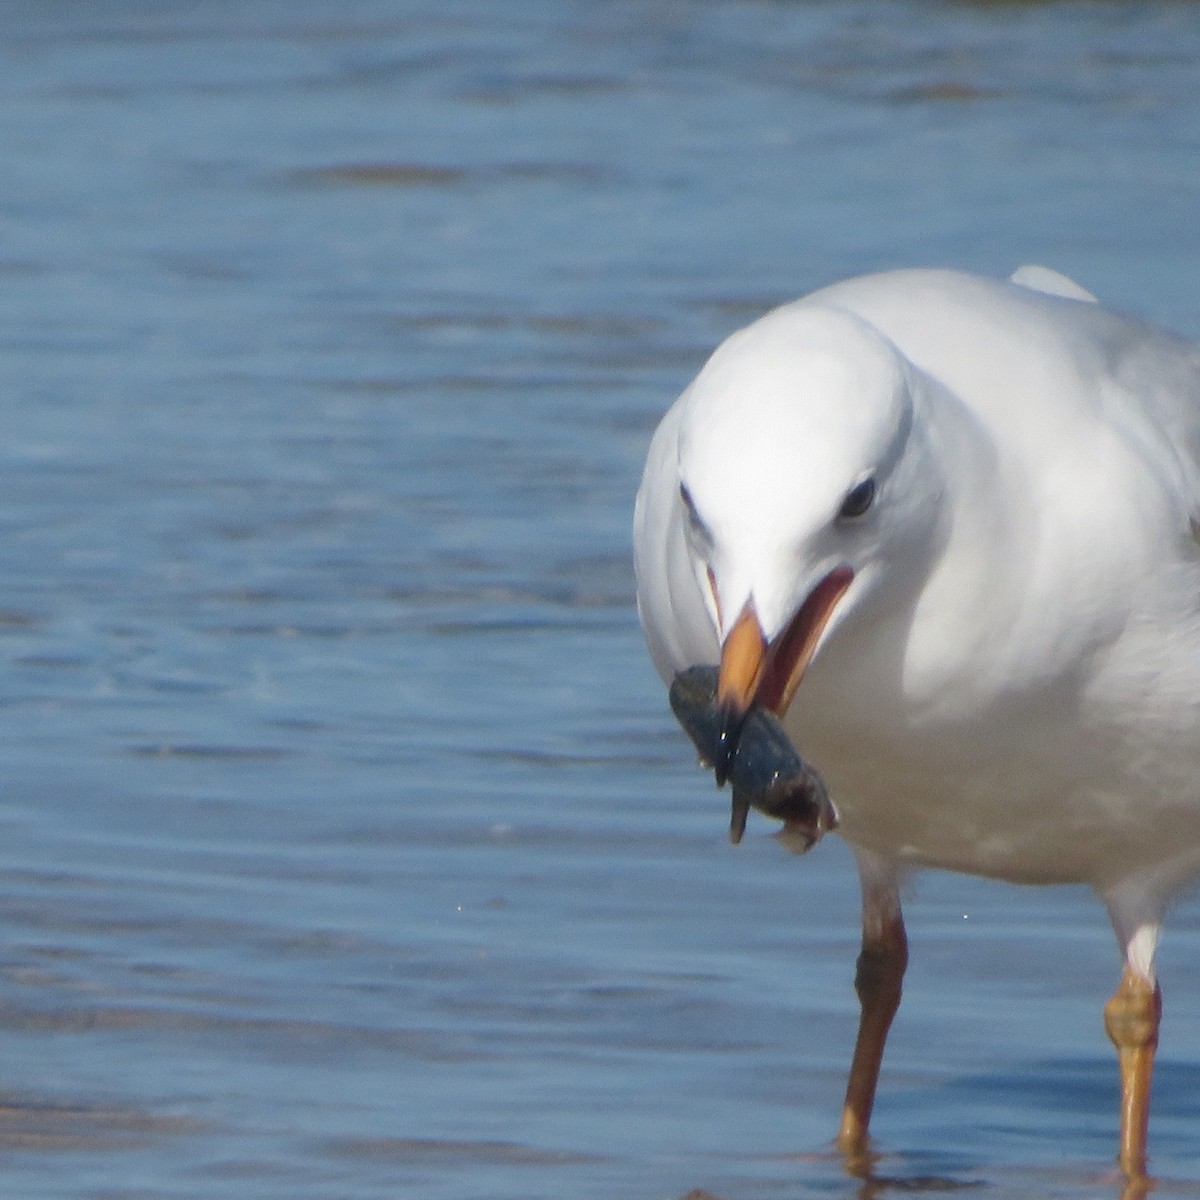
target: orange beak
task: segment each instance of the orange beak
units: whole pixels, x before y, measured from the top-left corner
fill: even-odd
[[[717,698],[724,715],[715,764],[718,785],[726,780],[745,716],[756,702],[781,717],[790,705],[833,610],[853,579],[853,570],[840,565],[818,583],[782,634],[768,645],[752,600],[747,602],[724,640],[719,670]]]

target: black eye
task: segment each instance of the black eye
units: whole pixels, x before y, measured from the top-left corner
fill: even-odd
[[[679,486],[680,497],[689,517],[694,520],[697,519],[696,508],[689,489],[686,484],[681,482]]]
[[[839,518],[844,520],[857,518],[863,516],[870,508],[874,500],[876,492],[876,485],[874,477],[868,477],[849,491],[844,499],[838,514]]]
[[[707,536],[707,528],[699,515],[690,492],[686,485],[681,482],[679,490],[681,499],[686,511],[689,523],[695,532],[703,536]]]

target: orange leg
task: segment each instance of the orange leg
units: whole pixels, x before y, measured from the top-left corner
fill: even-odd
[[[889,1029],[900,1003],[903,977],[907,963],[907,942],[903,918],[897,903],[886,915],[871,911],[871,896],[865,892],[863,943],[857,966],[855,985],[861,1006],[861,1016],[837,1142],[853,1173],[860,1168],[867,1154],[869,1122],[874,1102],[881,1062]]]
[[[1126,966],[1120,985],[1104,1009],[1106,1031],[1117,1049],[1122,1091],[1120,1144],[1118,1160],[1122,1170],[1129,1179],[1145,1178],[1146,1147],[1152,1071],[1161,1015],[1161,992],[1157,985]]]

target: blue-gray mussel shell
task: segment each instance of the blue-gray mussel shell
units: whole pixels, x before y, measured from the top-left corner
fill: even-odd
[[[836,814],[820,776],[800,758],[776,715],[756,706],[746,716],[729,770],[732,795],[730,838],[734,843],[741,841],[750,807],[784,822],[787,843],[800,851],[808,850],[827,831],[837,826]],[[697,665],[677,674],[670,689],[670,706],[707,766],[713,764],[723,719],[716,697],[718,671],[715,666]]]

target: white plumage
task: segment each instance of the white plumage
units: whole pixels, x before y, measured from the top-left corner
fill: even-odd
[[[812,659],[783,720],[798,749],[823,775],[864,878],[866,944],[898,908],[897,882],[908,869],[938,867],[1022,882],[1090,884],[1107,904],[1131,973],[1153,992],[1153,953],[1163,912],[1200,869],[1200,347],[1101,308],[1082,287],[1046,268],[1026,266],[1005,282],[944,270],[907,270],[849,280],[770,313],[724,342],[661,423],[650,449],[634,520],[639,609],[653,660],[666,681],[693,663],[718,663],[740,617],[757,630],[765,660],[791,653],[796,615],[832,571],[854,572],[813,633]],[[1141,1171],[1122,1150],[1127,1173]]]

